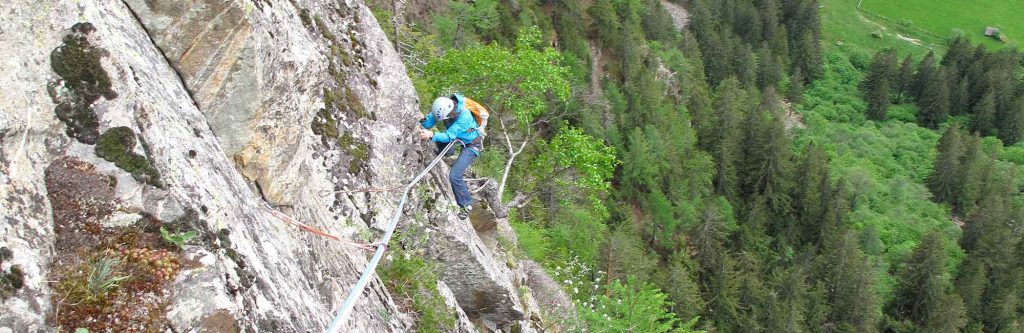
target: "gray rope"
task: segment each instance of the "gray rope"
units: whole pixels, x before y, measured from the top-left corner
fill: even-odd
[[[377,249],[367,266],[342,305],[337,315],[326,332],[334,333],[339,332],[341,325],[346,322],[349,315],[359,297],[362,293],[370,279],[374,274],[377,266],[384,253],[402,214],[403,208],[408,198],[408,195],[412,188],[417,183],[431,170],[432,170],[451,149],[458,140],[452,140],[441,153],[437,155],[431,163],[424,169],[409,183],[405,186],[397,207],[386,229],[383,238],[378,242]]]

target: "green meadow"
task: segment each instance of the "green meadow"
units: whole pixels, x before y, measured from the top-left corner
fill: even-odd
[[[1021,12],[1024,8],[1024,0],[862,0],[861,7],[870,19],[885,21],[880,23],[890,26],[899,26],[893,28],[909,32],[912,38],[917,38],[922,40],[947,38],[961,31],[975,41],[982,41],[991,48],[1000,48],[1010,45],[1018,45],[1020,40],[1024,40],[1024,17]],[[1007,38],[1005,43],[983,35],[987,26],[998,27]],[[844,1],[852,3],[856,1]]]

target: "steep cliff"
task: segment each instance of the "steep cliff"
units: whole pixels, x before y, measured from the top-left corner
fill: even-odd
[[[120,328],[186,331],[322,331],[366,264],[366,253],[357,247],[298,228],[298,222],[353,242],[370,242],[396,206],[397,192],[358,192],[367,188],[391,188],[403,184],[432,157],[429,148],[407,135],[419,117],[416,94],[402,64],[367,7],[358,1],[88,1],[45,3],[13,0],[0,9],[1,96],[6,96],[0,114],[0,212],[1,278],[0,327],[16,331],[71,330],[65,322],[78,315],[129,321]],[[415,192],[402,222],[404,232],[432,234],[430,243],[408,242],[439,262],[440,288],[459,317],[458,330],[536,329],[540,320],[521,271],[511,269],[500,248],[484,246],[471,225],[454,217],[443,165]],[[376,278],[365,291],[345,329],[354,332],[408,331],[415,325],[405,309],[398,308],[382,282]],[[87,298],[99,292],[90,282],[106,256],[120,258],[135,276],[149,276],[148,284],[127,280],[115,299],[92,313],[64,301],[81,293]],[[198,235],[181,249],[158,240],[167,230]]]

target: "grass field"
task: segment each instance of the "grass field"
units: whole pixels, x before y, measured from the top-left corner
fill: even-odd
[[[918,29],[923,30],[911,37],[918,38],[922,35],[932,34],[934,38],[947,38],[953,35],[956,28],[976,42],[983,41],[991,48],[1001,48],[1007,45],[1018,45],[1020,41],[1024,41],[1024,0],[863,0],[861,8],[866,11],[890,19],[889,25],[902,25],[913,34]],[[984,35],[985,26],[999,27],[1009,38],[1009,43],[1002,43]]]
[[[898,27],[888,28],[886,22],[878,22],[861,14],[857,8],[858,0],[819,0],[822,6],[820,10],[821,17],[822,43],[827,49],[842,50],[855,50],[869,54],[872,54],[878,50],[891,47],[896,48],[901,55],[914,54],[919,58],[932,49],[942,50],[940,45],[944,45],[944,40],[932,39],[925,35],[920,46],[898,38],[896,28]],[[873,36],[874,32],[882,32],[881,38]]]

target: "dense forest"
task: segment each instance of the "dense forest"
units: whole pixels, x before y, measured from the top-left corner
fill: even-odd
[[[519,239],[520,254],[540,262],[575,299],[578,320],[560,327],[599,332],[1021,332],[1024,328],[1024,243],[1020,240],[1024,205],[1019,168],[1024,159],[1024,85],[1021,54],[1011,47],[993,51],[964,37],[953,37],[940,49],[902,54],[895,48],[874,49],[841,46],[823,38],[821,4],[813,0],[693,0],[671,3],[648,0],[479,0],[468,2],[439,0],[437,4],[376,2],[375,13],[406,62],[423,102],[454,90],[485,103],[493,112],[485,153],[472,170],[477,175],[497,179]],[[685,28],[679,29],[665,6],[683,6],[690,16]],[[420,331],[444,330],[440,323],[420,323]]]

